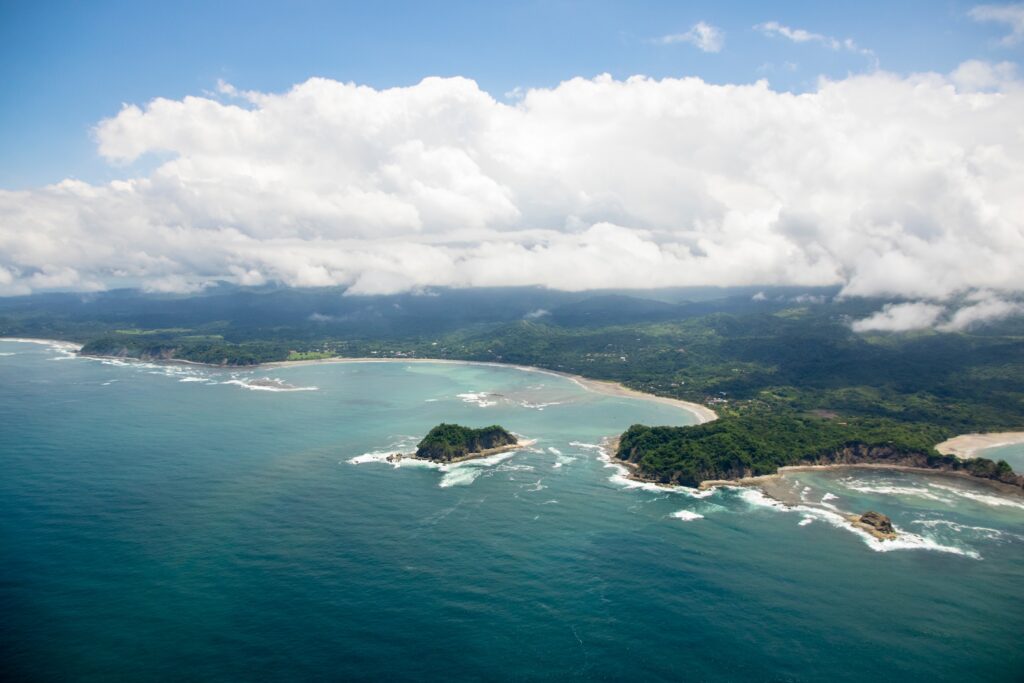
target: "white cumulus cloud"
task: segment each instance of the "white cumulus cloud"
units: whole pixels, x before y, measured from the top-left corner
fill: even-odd
[[[1003,24],[1010,28],[1010,33],[1003,37],[1000,42],[1004,45],[1011,46],[1021,42],[1024,38],[1024,3],[1013,3],[1015,4],[995,5],[989,4],[975,6],[968,12],[968,16],[977,22],[991,22]]]
[[[958,331],[972,328],[990,322],[1021,314],[1024,310],[1024,306],[1017,302],[1008,301],[997,297],[992,297],[977,302],[959,309],[945,322],[938,326],[938,329],[945,331]]]
[[[883,331],[888,332],[902,332],[930,328],[934,326],[945,310],[943,306],[921,302],[906,303],[885,305],[882,310],[867,318],[853,322],[851,326],[854,331],[861,332]]]
[[[346,285],[352,292],[387,293],[431,287],[538,285],[564,289],[706,285],[841,285],[843,296],[879,296],[939,302],[980,290],[1000,294],[1024,291],[1024,88],[1014,74],[1001,66],[971,64],[950,75],[874,73],[820,82],[816,90],[799,95],[774,90],[765,82],[718,86],[695,78],[574,78],[555,87],[527,90],[514,102],[499,101],[465,78],[429,78],[411,86],[382,90],[315,77],[281,93],[245,92],[221,83],[219,95],[129,105],[94,128],[99,153],[122,171],[123,179],[103,184],[71,180],[29,190],[0,190],[0,294],[58,288],[89,290],[113,286],[137,286],[159,291],[192,291],[217,278],[250,285],[274,281],[295,286]]]
[[[705,52],[715,53],[720,52],[724,45],[724,33],[718,28],[701,21],[683,33],[665,35],[655,40],[656,43],[666,45],[683,42],[691,44]]]

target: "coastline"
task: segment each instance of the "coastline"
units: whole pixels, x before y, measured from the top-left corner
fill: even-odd
[[[174,358],[168,359],[156,359],[147,362],[177,363],[223,369],[231,367],[239,371],[253,370],[263,368],[283,368],[325,364],[352,363],[424,363],[485,366],[517,369],[522,371],[540,373],[569,379],[588,391],[613,397],[630,398],[652,401],[679,408],[697,418],[697,425],[719,419],[717,413],[708,407],[698,403],[651,394],[631,389],[617,382],[592,379],[579,375],[538,367],[498,362],[451,359],[411,358],[340,357],[310,360],[277,361],[246,366],[225,366]],[[0,341],[24,342],[63,346],[79,352],[83,344],[59,340],[32,338],[0,337]],[[102,359],[111,358],[142,361],[138,358],[115,356],[83,355],[83,357]]]
[[[781,485],[785,475],[793,472],[850,469],[886,470],[952,477],[974,482],[1008,495],[1020,496],[1024,495],[1020,488],[994,480],[974,476],[965,472],[913,467],[901,465],[858,463],[854,464],[800,465],[780,467],[775,473],[732,480],[707,480],[700,483],[699,490],[706,490],[720,486],[745,487],[760,487],[764,493],[784,504],[791,505],[802,504],[798,499],[792,499],[787,489]]]
[[[254,368],[280,368],[322,364],[353,363],[424,363],[485,366],[517,369],[522,371],[540,373],[569,379],[585,389],[594,393],[621,398],[632,398],[657,402],[679,408],[695,416],[699,425],[719,419],[717,413],[708,407],[698,403],[648,393],[635,390],[613,381],[592,379],[569,373],[531,366],[494,362],[450,359],[408,358],[397,358],[335,357],[326,359],[289,361],[281,361],[252,366]]]
[[[1024,443],[1024,431],[1011,432],[974,433],[955,436],[936,445],[935,450],[944,455],[953,455],[965,459],[977,457],[979,452],[991,448],[1002,446]]]
[[[717,413],[703,404],[637,391],[614,381],[592,379],[570,373],[531,366],[496,362],[452,359],[350,357],[332,357],[327,359],[279,361],[237,368],[243,370],[263,368],[282,368],[324,364],[351,363],[427,363],[511,368],[566,378],[589,391],[603,395],[652,401],[679,408],[695,416],[699,425],[719,419]],[[977,482],[1004,493],[1022,495],[1019,488],[1000,482],[960,472],[897,465],[860,463],[855,464],[805,465],[785,466],[778,469],[776,473],[732,480],[707,480],[699,483],[699,490],[708,490],[719,486],[760,488],[765,494],[787,505],[792,504],[778,484],[787,472],[839,469],[885,469],[956,477]],[[978,452],[990,448],[1024,442],[1024,431],[979,434],[975,433],[955,436],[935,446],[937,452],[956,456],[962,459],[977,457]],[[620,460],[616,456],[619,436],[608,437],[604,444],[609,462],[623,467],[626,477],[636,482],[664,487],[670,489],[676,486],[643,478],[635,464]],[[36,338],[0,337],[0,341],[34,343],[60,346],[78,351],[83,345],[68,341]],[[532,441],[476,454],[470,454],[452,462],[459,462],[483,457],[536,443]],[[181,359],[167,359],[158,362],[189,364],[224,369],[220,366]]]
[[[31,343],[54,346],[58,346],[77,351],[84,347],[82,344],[61,340],[37,338],[11,337],[0,337],[0,341],[20,343]]]

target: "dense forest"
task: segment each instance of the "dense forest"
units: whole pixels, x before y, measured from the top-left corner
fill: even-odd
[[[517,444],[517,438],[502,427],[497,425],[476,429],[454,424],[443,423],[432,428],[417,446],[416,457],[436,461],[447,462],[487,450]]]
[[[534,288],[510,289],[442,290],[390,296],[347,296],[344,290],[246,289],[224,286],[191,296],[151,295],[123,291],[86,295],[60,294],[0,299],[0,335],[66,339],[84,343],[83,353],[239,365],[334,356],[460,359],[525,364],[619,382],[641,391],[703,403],[714,408],[723,419],[691,434],[706,435],[718,453],[730,453],[738,463],[768,467],[845,443],[887,443],[916,452],[957,433],[1024,429],[1024,319],[1016,317],[965,331],[857,334],[850,323],[880,309],[883,301],[839,298],[833,290],[701,288],[642,292],[558,292]],[[667,447],[638,460],[656,477],[672,470]]]
[[[751,418],[727,417],[711,423],[690,427],[651,427],[635,424],[620,437],[617,457],[636,466],[643,477],[657,482],[695,486],[710,480],[736,479],[774,473],[781,466],[836,464],[887,464],[965,473],[1024,488],[1024,476],[1015,475],[1007,463],[980,458],[965,460],[935,452],[932,446],[938,439],[939,432],[926,426],[913,426],[876,420],[860,422],[856,425],[783,415]]]

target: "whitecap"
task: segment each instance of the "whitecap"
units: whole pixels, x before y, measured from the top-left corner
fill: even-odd
[[[551,453],[555,455],[562,455],[562,452],[556,448],[552,447],[548,447],[547,451],[548,450]]]
[[[460,398],[463,402],[475,404],[479,407],[484,408],[497,405],[497,401],[488,399],[493,395],[486,392],[466,392],[468,393],[456,394],[457,398]]]
[[[602,450],[602,446],[597,444],[593,444],[580,442],[576,441],[572,441],[569,445],[579,448],[589,449],[594,450]]]
[[[386,462],[389,456],[394,455],[394,451],[388,450],[390,451],[377,451],[365,453],[355,456],[347,460],[348,463],[356,465],[371,462]]]
[[[898,535],[896,539],[886,540],[879,539],[864,530],[854,526],[841,514],[829,510],[801,505],[790,507],[772,499],[756,489],[748,489],[740,492],[740,497],[754,507],[769,508],[777,510],[798,512],[803,514],[800,524],[804,525],[808,518],[822,521],[855,534],[872,550],[878,552],[888,552],[898,550],[928,550],[953,554],[980,560],[982,555],[973,550],[956,546],[942,544],[932,539],[905,531],[894,525]]]
[[[704,515],[684,509],[671,513],[671,517],[685,521],[691,521],[704,518]]]
[[[947,497],[939,496],[925,487],[878,484],[873,484],[859,480],[845,479],[840,482],[846,488],[861,493],[919,497],[951,505],[953,501]]]
[[[302,387],[289,385],[281,380],[275,379],[268,379],[263,383],[255,384],[260,380],[240,379],[232,379],[220,383],[227,385],[236,385],[248,390],[272,392],[288,392],[311,391],[317,391],[318,387],[314,386]]]
[[[767,508],[782,510],[789,509],[784,504],[766,495],[759,489],[745,487],[740,489],[738,497],[752,507]]]
[[[527,401],[523,401],[518,404],[522,407],[530,409],[534,409],[539,411],[543,411],[547,407],[558,405],[561,405],[561,402],[532,403]]]
[[[960,533],[965,531],[972,532],[991,540],[997,540],[1002,538],[1005,533],[1001,530],[985,527],[967,525],[958,523],[950,520],[938,519],[932,520],[915,520],[911,523],[929,528],[946,527],[955,532]]]
[[[473,483],[476,479],[489,470],[491,466],[499,463],[515,455],[515,450],[482,458],[457,463],[441,465],[438,469],[445,474],[438,486],[445,488],[456,486],[465,486]]]
[[[1019,502],[1011,499],[999,496],[980,493],[956,487],[932,483],[931,487],[952,493],[957,496],[994,507],[1011,507],[1024,509],[1024,503]]]

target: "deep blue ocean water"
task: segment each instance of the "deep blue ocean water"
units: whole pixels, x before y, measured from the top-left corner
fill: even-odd
[[[1019,681],[1024,679],[1024,504],[976,485],[938,476],[843,470],[787,475],[807,505],[784,509],[753,491],[722,489],[704,497],[627,485],[602,458],[595,445],[633,423],[685,424],[693,418],[668,405],[591,394],[568,379],[509,368],[403,363],[317,365],[247,372],[78,359],[49,346],[0,341],[0,640],[4,678],[30,680],[560,679],[758,681]],[[440,420],[479,425],[498,423],[539,442],[531,450],[443,469],[375,462],[375,454],[404,449]],[[907,539],[887,546],[848,529],[833,512],[869,509],[889,514]],[[293,391],[254,389],[253,379],[280,379],[275,388]]]

